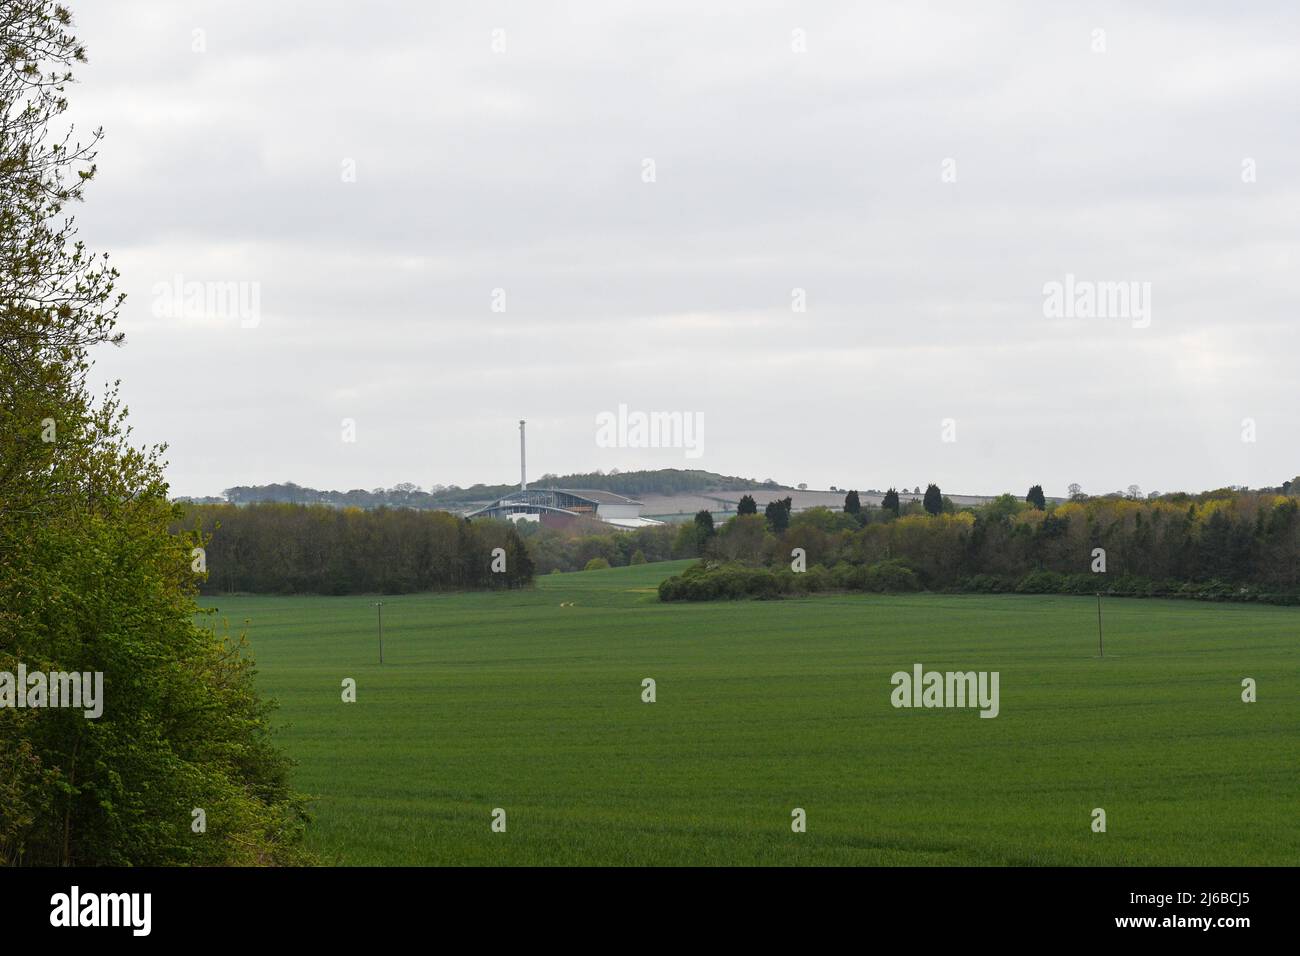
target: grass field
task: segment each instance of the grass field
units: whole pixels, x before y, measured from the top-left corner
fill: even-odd
[[[392,596],[384,604],[385,665],[377,664],[376,613],[368,598],[238,597],[207,599],[236,630],[247,620],[264,691],[280,701],[281,742],[298,762],[296,784],[316,798],[311,844],[325,862],[351,864],[1182,864],[1296,864],[1300,857],[1300,609],[1113,599],[1105,604],[1106,657],[1098,660],[1095,599],[1054,596],[827,596],[788,601],[661,605],[652,590],[679,562],[545,577],[528,593]],[[980,720],[975,710],[892,708],[890,675],[919,662],[928,669],[1000,671],[1000,717]],[[1258,681],[1259,703],[1240,701],[1244,677]],[[794,807],[807,810],[807,833],[790,831]],[[340,682],[356,679],[358,702],[342,703]],[[491,812],[506,809],[508,832],[491,832]],[[640,700],[645,676],[657,681],[657,703]],[[1091,812],[1106,809],[1107,833],[1092,833]]]

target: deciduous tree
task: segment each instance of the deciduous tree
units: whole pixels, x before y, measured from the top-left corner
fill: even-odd
[[[263,864],[301,861],[305,802],[288,787],[288,762],[272,744],[268,706],[255,693],[251,658],[241,637],[196,624],[196,536],[168,531],[177,511],[168,501],[160,449],[130,445],[123,411],[112,390],[96,399],[85,386],[93,346],[124,341],[114,326],[120,304],[113,267],[84,248],[68,210],[94,175],[96,132],[81,144],[63,118],[72,68],[85,60],[66,9],[46,0],[0,0],[0,669],[102,673],[103,715],[90,719],[77,709],[0,710],[0,863],[50,865]],[[210,826],[198,840],[190,831],[193,807],[205,808]]]

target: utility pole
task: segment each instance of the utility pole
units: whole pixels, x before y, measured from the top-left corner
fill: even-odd
[[[1099,656],[1104,657],[1104,648],[1102,630],[1102,623],[1101,592],[1098,590],[1097,595],[1098,634],[1099,638]]]
[[[378,616],[378,628],[379,650],[379,663],[383,665],[383,645],[382,622],[382,613],[383,601],[377,601],[374,606],[377,608]]]

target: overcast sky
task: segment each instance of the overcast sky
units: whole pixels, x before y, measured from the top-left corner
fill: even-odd
[[[1300,472],[1297,294],[1300,260],[1300,24],[1295,4],[1079,4],[1075,14],[1047,4],[714,3],[501,3],[71,0],[90,59],[72,96],[78,124],[106,127],[99,174],[78,214],[85,239],[121,269],[127,346],[98,352],[97,379],[121,378],[138,441],[167,443],[173,494],[216,494],[228,486],[290,480],[326,489],[518,480],[518,419],[529,419],[529,473],[690,466],[814,487],[909,487],[935,481],[948,493],[995,493],[1041,482],[1049,495],[1140,485],[1144,491],[1277,484]],[[599,447],[595,419],[623,405],[631,412],[683,412],[704,423],[698,458],[681,448]],[[1050,316],[1045,286],[1136,282],[1127,314]],[[204,284],[205,302],[174,301],[176,282]],[[240,283],[246,314],[214,296],[225,283]]]

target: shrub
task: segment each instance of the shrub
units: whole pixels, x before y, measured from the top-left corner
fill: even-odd
[[[990,574],[978,574],[962,580],[959,584],[959,590],[980,593],[1004,593],[1013,589],[1013,585],[1001,578]]]
[[[1017,584],[1015,589],[1017,593],[1031,593],[1036,594],[1059,593],[1064,583],[1064,576],[1056,572],[1044,570],[1036,570],[1024,575]]]
[[[1093,594],[1100,590],[1105,590],[1105,581],[1103,577],[1089,572],[1083,572],[1064,576],[1060,584],[1060,593],[1065,593],[1082,595]]]
[[[833,586],[832,574],[823,565],[815,564],[803,574],[796,576],[803,590],[809,593],[830,590]]]
[[[857,565],[846,562],[839,562],[829,572],[829,589],[859,591],[866,589],[867,569],[864,565]]]
[[[874,564],[867,568],[865,576],[865,589],[874,592],[911,592],[920,590],[920,581],[915,571],[900,559],[888,559]]]

